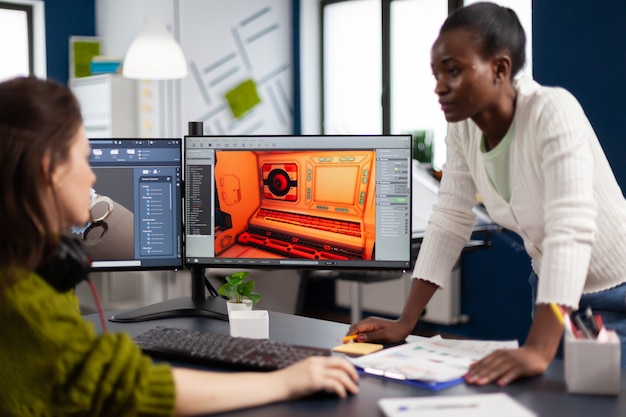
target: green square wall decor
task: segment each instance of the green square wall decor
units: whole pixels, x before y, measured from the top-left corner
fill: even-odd
[[[237,119],[241,118],[254,107],[262,101],[258,95],[256,83],[252,79],[248,79],[227,92],[226,91],[225,98],[233,115]]]
[[[69,42],[70,45],[69,56],[70,63],[69,68],[70,71],[69,76],[70,79],[84,77],[92,75],[91,72],[91,62],[92,58],[101,54],[101,49],[102,47],[100,38],[83,36],[71,36]]]

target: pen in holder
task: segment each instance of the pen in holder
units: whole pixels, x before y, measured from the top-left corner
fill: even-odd
[[[575,321],[579,323],[577,327],[571,323],[570,316],[565,315],[564,357],[565,379],[568,392],[572,393],[589,394],[616,395],[620,393],[620,363],[621,347],[619,339],[614,331],[605,329],[601,324],[595,329],[591,326],[585,326],[579,318]]]

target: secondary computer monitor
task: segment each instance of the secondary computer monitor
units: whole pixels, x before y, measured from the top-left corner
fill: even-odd
[[[92,201],[90,211],[91,221],[84,226],[73,227],[70,233],[80,238],[92,260],[92,268],[97,271],[116,270],[177,269],[183,267],[182,182],[182,142],[180,138],[162,139],[111,138],[90,139],[91,150],[90,164],[97,177],[92,190]]]
[[[242,268],[347,269],[409,269],[411,264],[411,194],[412,140],[410,135],[320,135],[316,136],[186,136],[184,149],[185,189],[185,227],[186,231],[185,262],[187,266]]]

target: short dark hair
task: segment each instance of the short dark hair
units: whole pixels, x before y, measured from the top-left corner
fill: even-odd
[[[0,176],[3,182],[0,209],[0,240],[2,247],[0,254],[0,266],[19,267],[34,270],[46,253],[57,244],[58,236],[50,236],[50,230],[54,230],[47,214],[51,207],[44,207],[41,199],[43,191],[50,184],[45,184],[45,176],[41,175],[42,160],[48,155],[50,159],[49,175],[61,163],[67,160],[72,141],[83,122],[78,101],[70,89],[66,86],[51,80],[44,80],[33,77],[19,77],[0,83]]]
[[[447,17],[440,30],[440,34],[453,29],[467,29],[473,32],[481,44],[481,53],[484,59],[488,59],[505,50],[511,54],[512,66],[511,76],[515,76],[524,66],[526,62],[526,38],[524,30],[516,14],[512,9],[488,2],[479,2],[460,8]]]

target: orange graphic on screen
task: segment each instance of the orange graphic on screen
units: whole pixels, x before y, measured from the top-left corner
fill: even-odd
[[[227,258],[299,258],[321,260],[348,260],[359,259],[370,260],[374,258],[375,226],[375,151],[314,151],[292,152],[216,151],[215,190],[218,207],[216,218],[215,243],[215,254]]]

